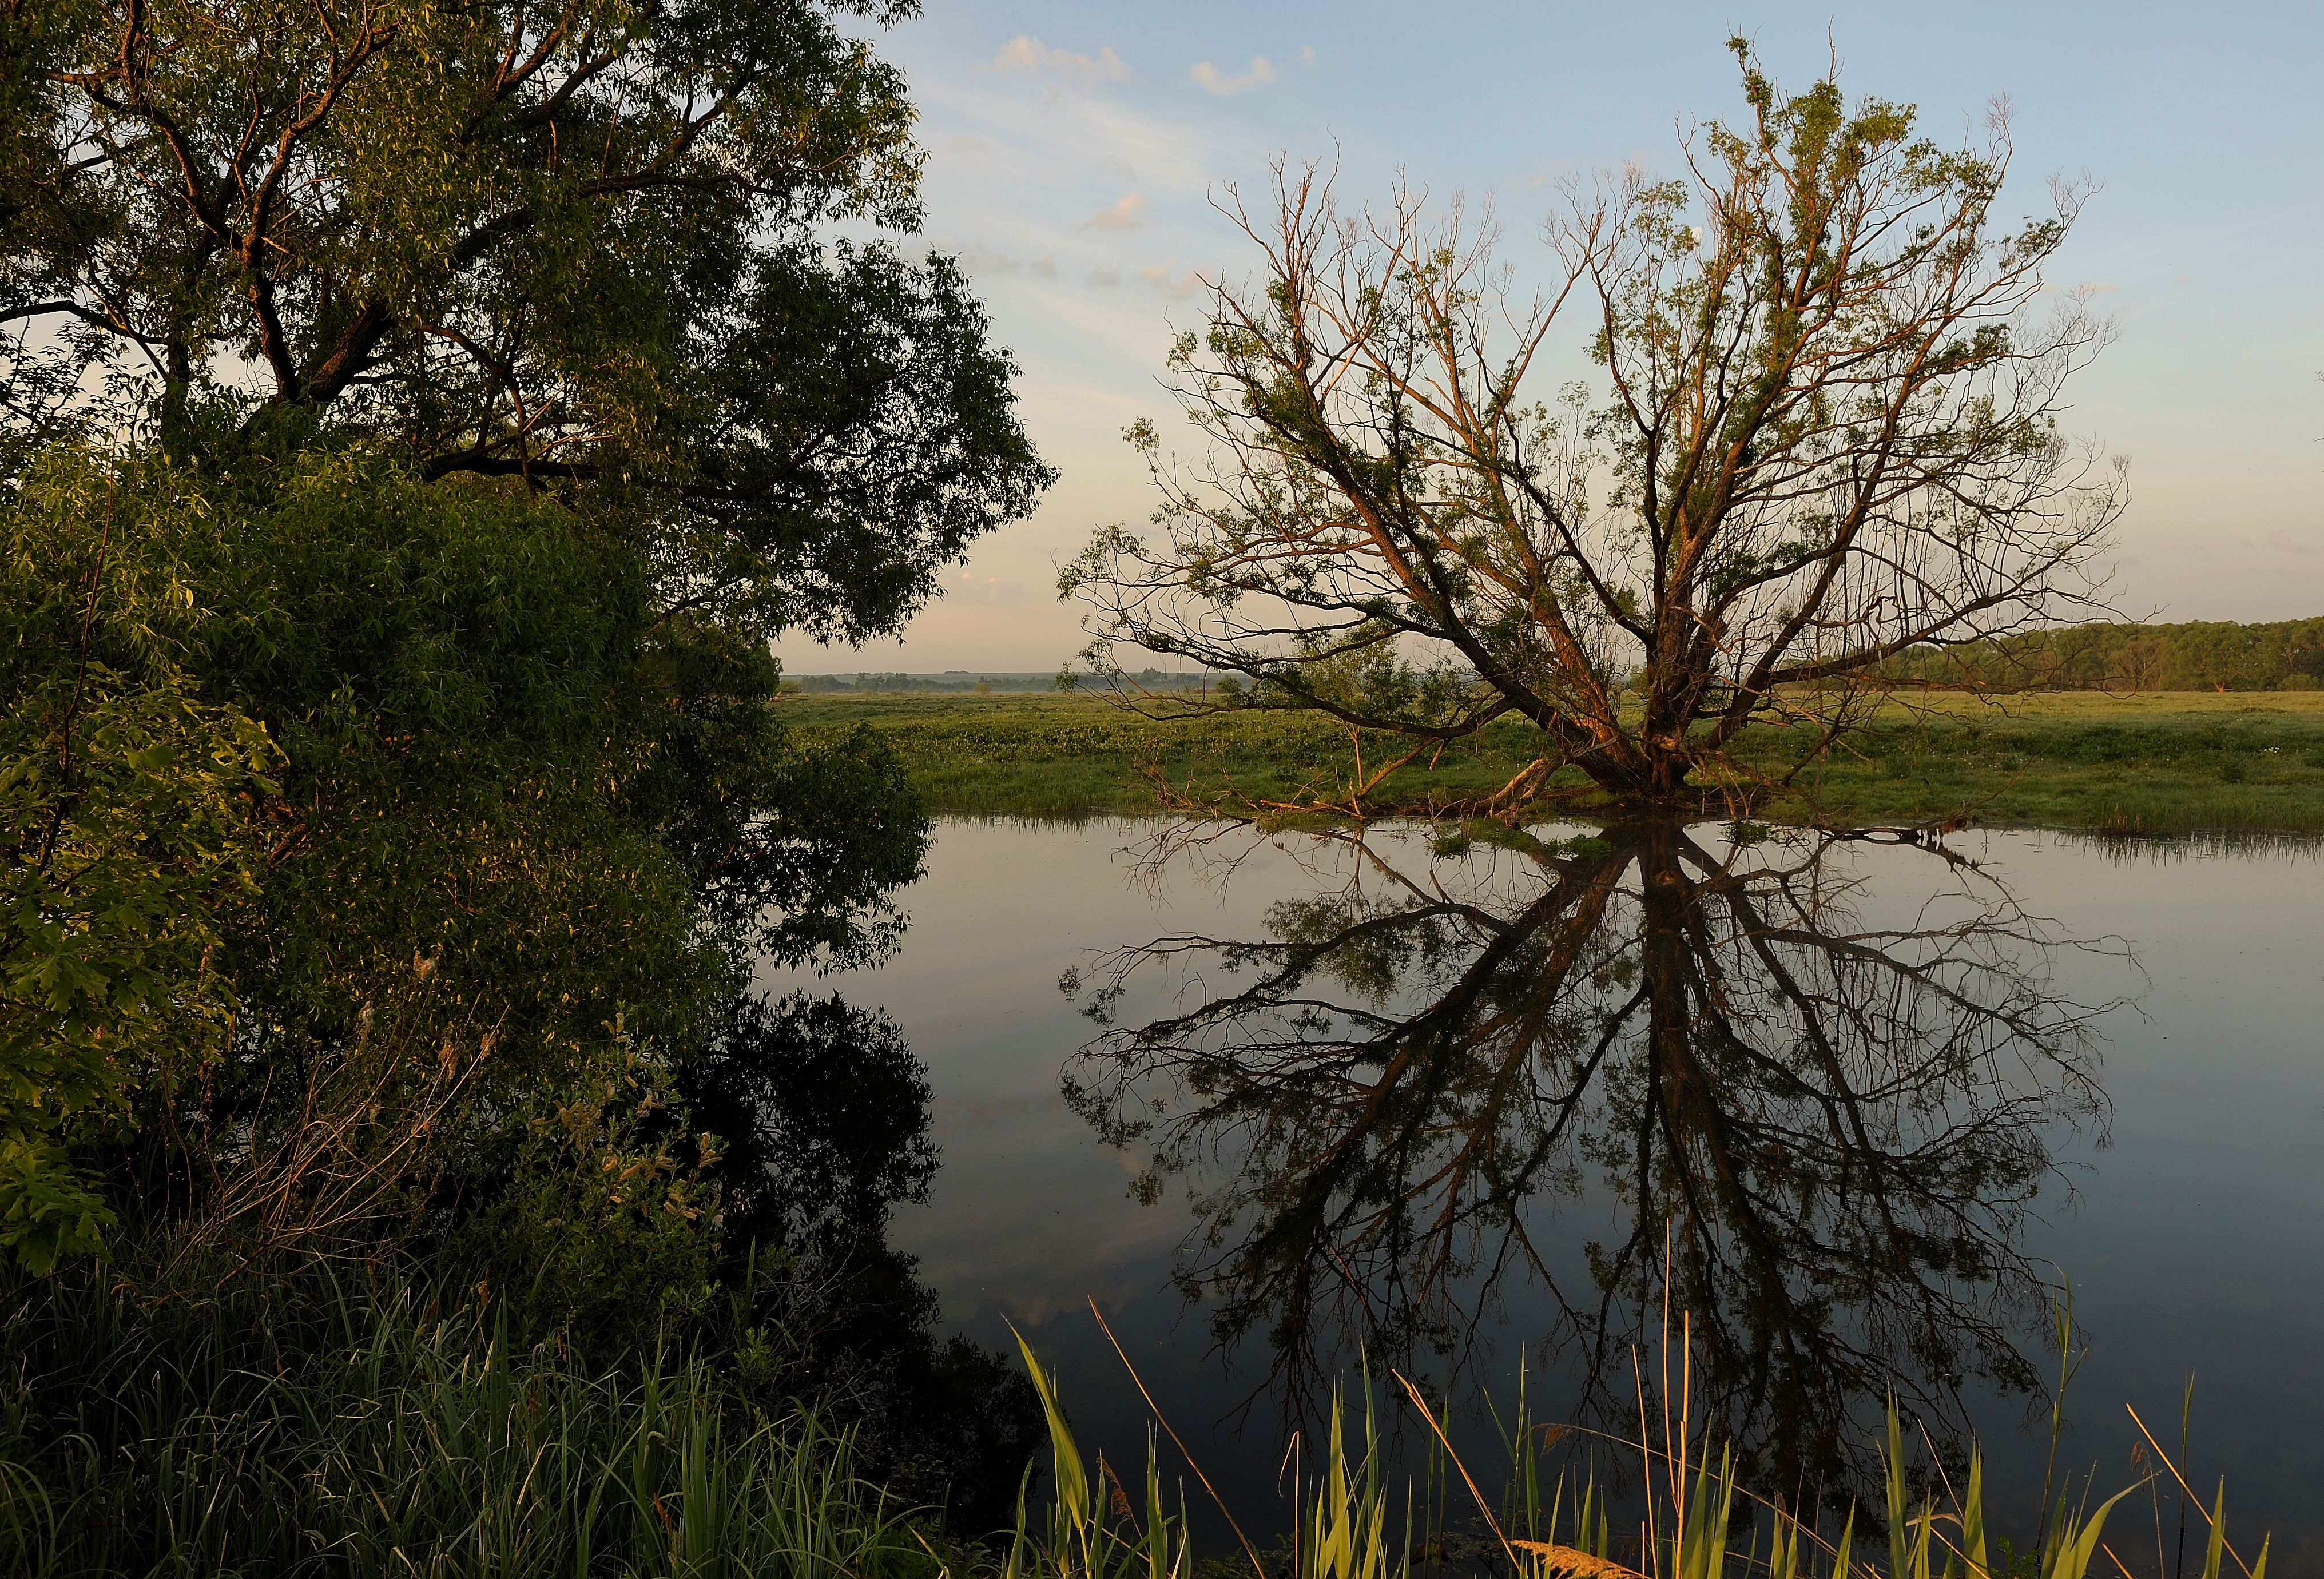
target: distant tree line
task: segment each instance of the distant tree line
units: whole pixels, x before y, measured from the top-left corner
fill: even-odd
[[[785,688],[815,694],[853,694],[893,693],[939,693],[1006,692],[1042,692],[1076,689],[1088,676],[1037,672],[981,672],[948,671],[939,675],[864,671],[853,675],[803,675],[785,677]],[[1201,686],[1205,676],[1192,672],[1167,672],[1150,667],[1135,674],[1124,673],[1122,679],[1146,690],[1186,690]]]
[[[1051,676],[1045,673],[982,673],[948,672],[941,675],[860,672],[854,675],[833,674],[786,676],[786,688],[814,693],[950,693],[999,691],[1038,691],[1050,689]]]
[[[1941,652],[1923,650],[1902,666],[1902,676],[1923,682],[2066,689],[2242,692],[2324,689],[2324,617],[2268,623],[2200,621],[2161,625],[2088,623],[2026,632]]]

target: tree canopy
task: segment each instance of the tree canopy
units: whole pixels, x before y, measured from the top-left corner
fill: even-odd
[[[982,313],[949,261],[824,234],[835,219],[907,232],[917,223],[919,159],[901,76],[844,24],[887,24],[914,8],[879,1],[469,5],[390,0],[301,6],[100,0],[9,9],[0,28],[6,131],[0,152],[0,320],[17,331],[0,394],[20,436],[103,422],[147,429],[176,454],[272,451],[327,435],[355,437],[428,478],[468,473],[618,494],[650,540],[664,599],[776,629],[854,638],[892,630],[932,592],[934,569],[996,522],[1025,512],[1048,476],[1013,417],[1009,357],[987,344]]]
[[[1017,419],[1011,364],[953,262],[912,244],[921,157],[902,78],[870,41],[913,7],[882,2],[260,5],[75,0],[0,6],[0,825],[10,907],[0,968],[0,1235],[32,1267],[93,1248],[118,1215],[338,1238],[423,1231],[445,1254],[477,1244],[650,1326],[661,1297],[696,1299],[724,1242],[715,1200],[762,1189],[717,1171],[730,1141],[686,1116],[687,1097],[770,1078],[719,1066],[788,1044],[731,1035],[759,959],[828,969],[879,957],[903,924],[896,893],[921,869],[928,822],[899,764],[867,734],[807,743],[781,727],[770,637],[788,630],[845,642],[898,630],[973,538],[1027,511],[1051,477]]]
[[[1119,642],[1249,677],[1222,704],[1314,708],[1429,752],[1514,713],[1540,727],[1544,756],[1509,791],[1520,799],[1568,764],[1623,801],[1672,802],[1757,719],[1801,724],[1803,756],[1828,746],[1899,653],[1981,641],[2091,606],[2102,592],[2092,563],[2124,501],[2122,473],[2060,427],[2065,381],[2107,342],[2109,326],[2044,275],[2088,195],[2085,185],[2053,182],[2041,215],[2012,225],[2001,204],[2011,158],[2006,112],[1997,106],[1981,145],[1949,151],[1919,133],[1912,106],[1844,96],[1835,75],[1788,94],[1737,40],[1745,110],[1690,137],[1677,179],[1632,170],[1567,189],[1541,234],[1554,272],[1529,294],[1497,256],[1496,218],[1401,187],[1379,207],[1343,206],[1330,171],[1278,167],[1271,213],[1231,207],[1260,254],[1258,280],[1213,287],[1202,331],[1181,335],[1171,362],[1179,404],[1211,447],[1201,460],[1174,461],[1152,423],[1131,427],[1162,495],[1152,535],[1103,529],[1062,583],[1093,605],[1092,664],[1112,669]]]

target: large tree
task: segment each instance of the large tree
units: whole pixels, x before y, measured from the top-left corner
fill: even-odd
[[[0,1240],[36,1263],[92,1246],[112,1200],[174,1214],[224,1198],[335,1090],[441,1140],[455,1132],[415,1097],[456,1077],[484,1122],[552,1106],[648,1056],[678,1065],[727,1056],[715,1028],[757,959],[844,965],[892,942],[928,825],[902,767],[867,736],[810,744],[782,729],[769,638],[788,629],[845,641],[899,629],[972,539],[1026,510],[1049,477],[1016,418],[1012,365],[952,263],[909,249],[920,157],[901,78],[861,38],[913,8],[846,0],[496,3],[0,0],[0,857],[12,904],[0,933]],[[463,1211],[509,1182],[483,1143],[374,1204],[405,1205],[466,1170]]]
[[[2061,429],[2065,380],[2107,339],[2107,326],[2044,278],[2088,192],[2052,182],[2041,216],[2012,224],[2002,207],[2012,148],[1999,106],[1982,146],[1949,151],[1916,133],[1912,107],[1844,97],[1835,75],[1787,95],[1737,40],[1747,112],[1687,140],[1680,179],[1629,172],[1569,188],[1543,233],[1552,275],[1527,296],[1496,256],[1497,223],[1400,187],[1383,207],[1343,207],[1324,172],[1277,167],[1273,213],[1231,209],[1262,255],[1258,281],[1213,289],[1203,331],[1177,340],[1173,388],[1210,448],[1202,462],[1174,462],[1150,423],[1131,427],[1163,495],[1153,535],[1107,528],[1063,580],[1096,608],[1092,660],[1102,671],[1120,641],[1250,678],[1222,702],[1314,708],[1426,753],[1513,714],[1538,726],[1542,759],[1508,791],[1516,803],[1569,764],[1624,801],[1674,800],[1757,720],[1798,725],[1803,758],[1829,745],[1897,662],[2045,621],[2096,599],[2093,561],[2123,503],[2121,473]]]
[[[1047,477],[1013,416],[1009,358],[987,344],[982,312],[950,262],[822,235],[834,219],[908,232],[917,223],[919,159],[901,77],[842,23],[887,24],[916,9],[905,0],[438,3],[433,0],[212,3],[208,0],[19,0],[0,10],[0,321],[16,333],[0,364],[0,393],[18,433],[78,418],[147,424],[175,454],[272,452],[328,432],[361,437],[431,477],[466,472],[622,492],[652,528],[668,600],[842,638],[892,630],[933,589],[933,572],[982,531],[1025,510]]]

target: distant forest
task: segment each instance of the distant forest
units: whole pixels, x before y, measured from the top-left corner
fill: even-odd
[[[2324,689],[2324,617],[2271,623],[2210,621],[2147,625],[2093,623],[2028,632],[1948,652],[1924,651],[1906,666],[1908,677],[1937,684],[1960,683],[2070,689],[2238,692]]]
[[[875,693],[1019,693],[1075,689],[1088,675],[1061,677],[1053,671],[982,672],[954,670],[938,674],[922,674],[860,672],[853,675],[823,674],[784,676],[784,688],[809,693],[866,694]],[[1148,689],[1174,690],[1193,688],[1203,683],[1201,674],[1168,672],[1150,668],[1124,677]]]
[[[1898,677],[1936,684],[1960,684],[2082,690],[2242,692],[2324,689],[2324,616],[2272,623],[2211,621],[2146,625],[2093,623],[2034,631],[1944,652],[1927,649],[1899,667]],[[1058,677],[1047,672],[952,672],[942,674],[869,673],[785,676],[785,688],[816,693],[1032,692],[1056,689]],[[1203,675],[1148,670],[1127,676],[1150,691],[1199,686]]]

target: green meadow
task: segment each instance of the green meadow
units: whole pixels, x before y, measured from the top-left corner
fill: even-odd
[[[1944,819],[2127,832],[2300,831],[2324,829],[2324,692],[2045,693],[1987,700],[1955,694],[1889,706],[1781,789],[1755,789],[1754,816],[1789,822],[1930,822]],[[1185,803],[1225,812],[1345,796],[1358,771],[1393,758],[1397,744],[1386,737],[1360,737],[1315,717],[1258,711],[1160,721],[1095,695],[878,695],[841,697],[791,695],[782,704],[787,721],[812,734],[869,728],[901,755],[933,811],[963,814],[1047,816],[1143,813]],[[1495,792],[1536,755],[1532,727],[1503,721],[1474,739],[1395,772],[1372,794],[1372,808],[1455,805]],[[1788,730],[1761,726],[1742,740],[1739,760],[1772,776],[1798,754]],[[1589,812],[1582,776],[1569,768],[1554,777],[1536,814]]]

